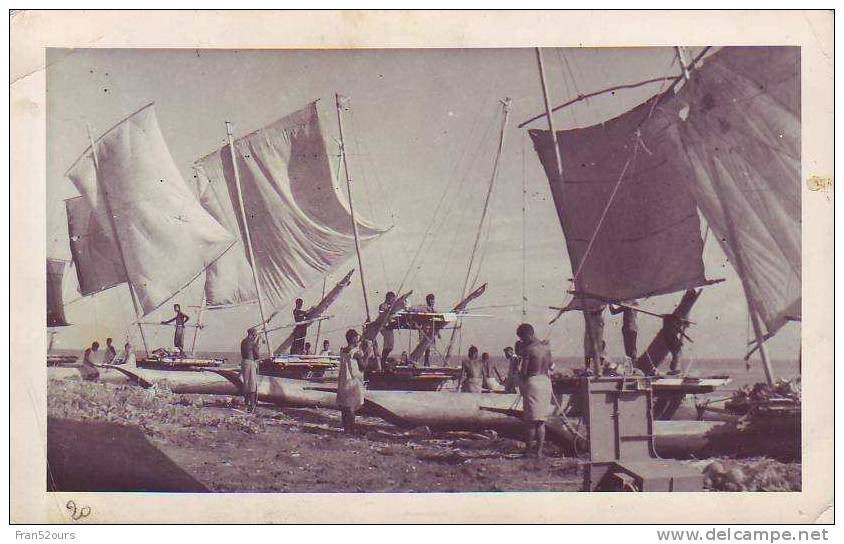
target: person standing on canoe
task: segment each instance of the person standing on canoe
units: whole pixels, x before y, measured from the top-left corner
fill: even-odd
[[[638,334],[637,315],[637,311],[633,308],[627,305],[621,306],[616,306],[610,305],[610,313],[613,315],[622,314],[622,327],[621,329],[625,354],[631,361],[635,361],[637,357],[637,338]],[[636,305],[636,302],[632,302],[631,305]]]
[[[255,328],[248,328],[247,335],[242,341],[240,347],[242,361],[241,362],[241,379],[243,386],[242,393],[247,406],[247,412],[254,412],[257,402],[257,384],[259,352],[259,341]]]
[[[305,342],[307,334],[308,324],[295,325],[293,332],[294,337],[290,352],[292,354],[304,354]],[[293,311],[293,317],[294,323],[300,323],[307,320],[307,312],[303,308],[303,299],[297,298],[295,302],[295,307]]]
[[[383,343],[380,362],[382,369],[385,368],[385,364],[390,354],[394,348],[394,331],[391,327],[391,322],[385,322],[381,330],[381,335],[383,339]],[[396,299],[396,294],[391,291],[386,293],[384,301],[378,306],[379,316],[383,316],[397,309],[394,307]]]
[[[604,314],[605,305],[601,304],[595,308],[583,309],[584,322],[585,326],[584,331],[584,345],[585,363],[587,371],[591,368],[595,376],[600,375],[601,368],[605,356],[604,349]]]
[[[182,355],[184,353],[184,335],[185,325],[189,319],[189,316],[181,312],[180,305],[175,303],[174,308],[176,314],[173,318],[160,322],[165,325],[173,323],[175,324],[174,345]]]
[[[323,347],[319,355],[324,356],[329,356],[333,355],[330,345],[330,341],[326,339],[323,343]]]
[[[521,348],[522,363],[520,372],[522,381],[521,392],[523,398],[524,410],[523,420],[526,426],[526,441],[525,456],[531,455],[531,449],[536,443],[535,457],[542,458],[545,435],[545,422],[552,412],[552,399],[553,391],[549,375],[552,365],[551,353],[547,343],[536,338],[533,327],[527,323],[523,323],[518,327],[516,332],[522,343]]]
[[[462,392],[467,392],[478,393],[482,392],[484,370],[482,361],[478,357],[478,348],[472,344],[468,351],[468,358],[463,360],[460,377],[458,381],[458,389]]]
[[[368,356],[366,343],[363,347],[359,346],[360,335],[353,329],[348,329],[345,335],[347,345],[341,349],[337,394],[337,403],[341,410],[343,429],[348,434],[353,434],[355,430],[355,414],[364,403],[364,393],[363,372]]]
[[[420,330],[419,337],[420,341],[429,341],[424,353],[423,363],[425,367],[430,367],[430,357],[431,349],[435,347],[436,339],[439,335],[439,331],[434,327],[433,315],[427,315],[425,320],[425,323]],[[436,313],[435,306],[435,296],[432,292],[426,295],[426,304],[421,311],[431,314]]]

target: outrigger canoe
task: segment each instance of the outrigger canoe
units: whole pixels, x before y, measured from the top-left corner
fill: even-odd
[[[145,387],[164,385],[172,392],[178,394],[199,394],[239,396],[241,392],[240,370],[230,369],[171,370],[157,370],[133,367],[104,365],[99,367],[100,381],[121,384],[135,384]],[[311,383],[306,381],[260,375],[258,379],[258,400],[286,406],[336,408],[336,394],[327,392],[306,389]],[[77,368],[48,368],[49,379],[82,379]]]

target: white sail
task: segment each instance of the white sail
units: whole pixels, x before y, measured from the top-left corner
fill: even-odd
[[[800,50],[796,47],[728,47],[711,56],[675,96],[670,97],[664,104],[665,115],[673,117],[673,134],[687,162],[687,184],[725,252],[734,264],[736,252],[741,252],[744,270],[737,271],[744,276],[749,290],[747,294],[771,335],[788,320],[801,315],[800,92]],[[732,217],[732,232],[727,222]]]
[[[83,196],[79,196],[66,200],[66,208],[71,252],[77,276],[80,293],[85,296],[94,294],[125,282],[127,278],[107,215],[102,210],[102,217],[97,217],[98,213],[96,209],[91,207]]]
[[[84,198],[84,205],[72,215],[84,217],[86,213],[96,222],[96,227],[88,226],[87,231],[98,230],[114,241],[115,247],[99,247],[100,253],[108,255],[107,266],[112,267],[117,256],[125,263],[125,270],[145,314],[150,313],[201,274],[206,267],[231,247],[236,239],[202,208],[177,169],[159,128],[152,103],[122,121],[94,143],[96,158],[90,146],[66,174]]]
[[[335,184],[315,102],[313,103],[264,128],[237,140],[234,145],[246,213],[256,261],[255,267],[262,294],[273,306],[281,306],[302,290],[322,279],[355,252],[351,215]],[[198,185],[197,192],[205,209],[244,241],[243,225],[229,147],[226,146],[196,162]],[[256,297],[251,273],[245,274],[250,264],[242,241],[234,253],[221,259],[209,268],[206,278],[206,298],[209,305],[223,305],[241,302]],[[358,231],[362,243],[374,240],[385,230],[357,217]]]

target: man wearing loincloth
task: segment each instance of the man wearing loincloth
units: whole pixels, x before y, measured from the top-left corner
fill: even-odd
[[[360,337],[357,331],[349,328],[345,334],[347,345],[341,349],[336,402],[340,408],[344,430],[347,434],[353,434],[355,430],[355,414],[364,405],[364,394],[363,371],[369,355],[368,350],[368,344],[365,340],[361,348],[359,342]]]
[[[179,349],[175,350],[180,354],[184,354],[184,335],[185,325],[189,319],[189,316],[181,312],[180,305],[178,304],[174,304],[174,310],[176,314],[174,317],[168,320],[161,321],[161,324],[165,325],[173,323],[175,324],[174,340],[174,347]]]
[[[524,323],[518,327],[516,332],[521,341],[520,355],[522,359],[521,373],[521,393],[523,397],[524,411],[523,419],[526,426],[526,441],[525,456],[530,456],[533,444],[537,443],[533,455],[541,459],[545,435],[545,422],[552,412],[552,399],[553,391],[549,375],[552,365],[550,350],[546,342],[541,341],[535,337],[534,329],[530,324]]]
[[[385,364],[394,347],[395,340],[393,326],[388,320],[381,329],[381,334],[383,339],[383,343],[380,360],[381,368],[385,368]],[[379,317],[387,315],[399,308],[394,308],[396,299],[396,294],[391,291],[386,293],[384,302],[379,305]]]
[[[255,328],[248,328],[247,335],[241,342],[240,348],[242,360],[241,365],[241,378],[243,386],[242,391],[247,407],[248,412],[254,412],[257,402],[257,381],[258,375],[259,343],[257,334]]]
[[[483,363],[478,357],[478,348],[472,344],[468,351],[468,358],[463,360],[460,377],[458,383],[458,387],[461,392],[467,392],[478,393],[482,392],[483,376]]]

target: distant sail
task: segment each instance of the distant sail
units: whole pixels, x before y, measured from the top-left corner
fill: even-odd
[[[562,184],[555,183],[556,160],[549,131],[529,130],[534,146],[546,171],[566,241],[573,274],[579,270],[575,290],[621,301],[686,290],[706,283],[702,258],[703,243],[695,201],[667,158],[658,153],[665,136],[657,125],[641,125],[653,111],[655,98],[620,116],[602,124],[574,130],[558,131],[557,136],[563,164]],[[623,177],[602,222],[601,218],[618,180]],[[575,300],[569,309],[576,309],[598,303]]]
[[[80,293],[85,296],[94,294],[127,281],[126,272],[122,265],[118,248],[112,235],[111,226],[107,223],[107,216],[96,218],[97,212],[90,206],[84,197],[80,196],[66,200],[66,206],[71,254],[76,270]]]
[[[675,96],[668,96],[663,108],[666,116],[673,121],[672,133],[686,166],[685,180],[730,261],[734,263],[736,250],[741,252],[750,297],[765,324],[769,334],[779,329],[787,320],[801,315],[801,208],[800,47],[725,47],[705,60],[703,65]],[[732,240],[725,218],[725,209],[734,220],[736,239]]]
[[[354,254],[355,249],[350,213],[335,184],[315,102],[235,142],[235,152],[262,294],[274,307],[281,307],[297,294],[319,281]],[[245,237],[229,147],[225,147],[196,162],[198,189],[203,206],[223,224],[235,228],[242,241]],[[255,297],[252,277],[245,274],[249,263],[244,245],[240,242],[234,254],[221,259],[209,269],[206,279],[206,297],[208,305],[226,305],[245,301]],[[372,241],[385,231],[357,216],[358,230],[362,243]],[[202,187],[202,183],[210,185],[213,190]]]
[[[115,233],[125,260],[126,274],[131,281],[145,314],[150,313],[200,275],[204,269],[234,244],[234,238],[202,208],[177,169],[159,128],[153,105],[149,105],[129,117],[110,130],[95,143],[99,168],[96,168],[91,148],[87,149],[66,175],[81,193],[95,226],[89,220],[87,230],[88,235],[100,231],[113,238]],[[121,256],[116,243],[111,248],[98,244],[97,248],[105,258],[102,264],[111,269]],[[116,278],[108,273],[85,287],[100,288]],[[80,266],[80,278],[101,264],[97,259]],[[71,222],[86,215],[84,209],[73,210],[74,204],[69,204]],[[107,214],[108,204],[113,214],[113,228]],[[101,187],[105,188],[108,198],[106,203]],[[95,256],[89,253],[82,260]]]
[[[62,291],[65,263],[64,261],[48,258],[46,262],[46,277],[47,283],[46,296],[47,302],[47,327],[53,327],[68,326],[64,311],[63,295]]]

